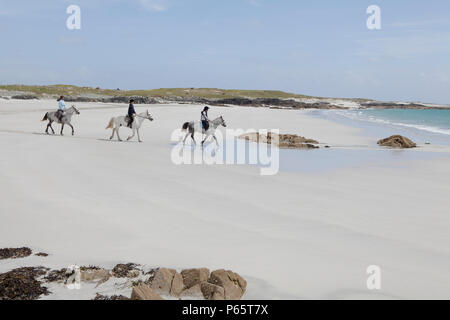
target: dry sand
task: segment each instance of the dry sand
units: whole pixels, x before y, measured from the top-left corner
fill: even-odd
[[[199,118],[201,106],[181,105],[156,105],[148,106],[156,121],[144,123],[142,134],[145,143],[106,141],[111,132],[104,129],[110,117],[126,113],[126,105],[80,103],[81,116],[74,118],[76,137],[43,136],[45,124],[40,121],[45,112],[55,107],[55,101],[28,101],[0,100],[0,195],[0,247],[28,246],[52,254],[46,258],[34,258],[64,267],[68,264],[96,264],[108,267],[118,262],[135,262],[177,268],[192,267],[227,268],[239,273],[250,281],[245,298],[319,298],[330,299],[365,298],[450,298],[450,166],[448,148],[440,148],[439,159],[408,161],[402,166],[380,168],[369,166],[311,173],[281,172],[274,176],[260,176],[258,166],[190,165],[175,166],[170,159],[170,134],[185,121]],[[349,148],[372,148],[375,141],[362,135],[360,130],[313,118],[300,111],[237,107],[211,109],[211,117],[222,114],[230,128],[283,128],[281,132],[301,135],[327,144]],[[368,265],[379,265],[382,271],[382,290],[370,292],[366,286]],[[0,272],[19,264],[20,260],[0,262]],[[138,111],[144,111],[146,106],[137,105]],[[127,136],[127,129],[122,129],[123,138]]]

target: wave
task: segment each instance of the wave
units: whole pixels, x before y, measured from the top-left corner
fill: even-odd
[[[450,130],[442,128],[436,126],[419,124],[399,122],[380,118],[370,115],[365,114],[363,111],[337,111],[337,113],[345,117],[349,118],[353,120],[357,120],[394,126],[398,126],[416,129],[419,130],[434,133],[446,135],[450,135]]]

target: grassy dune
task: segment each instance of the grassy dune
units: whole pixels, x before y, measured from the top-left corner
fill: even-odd
[[[141,96],[164,97],[172,96],[185,97],[196,97],[210,99],[220,99],[241,97],[252,98],[278,98],[282,99],[289,98],[313,98],[305,95],[287,93],[282,91],[264,90],[229,90],[210,88],[166,88],[147,90],[116,90],[66,85],[32,86],[20,85],[0,85],[0,89],[10,91],[16,91],[32,93],[38,96],[50,95],[53,96],[61,95],[72,96],[91,95],[106,96]]]

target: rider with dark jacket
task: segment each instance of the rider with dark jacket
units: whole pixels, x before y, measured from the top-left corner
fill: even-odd
[[[136,113],[133,103],[136,102],[132,99],[131,98],[130,103],[128,109],[128,127],[130,127],[131,129]]]
[[[209,107],[207,106],[206,105],[201,113],[201,118],[202,126],[205,132],[206,131],[209,129],[209,122],[208,113]]]

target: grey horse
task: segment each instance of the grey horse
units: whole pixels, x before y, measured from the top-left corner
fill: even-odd
[[[65,124],[69,125],[71,127],[72,131],[72,135],[74,135],[74,129],[71,123],[71,119],[74,114],[75,114],[79,115],[80,113],[78,109],[77,109],[75,105],[72,105],[71,107],[67,109],[61,119],[61,121],[57,116],[57,111],[53,112],[47,112],[42,120],[43,121],[49,121],[47,125],[45,133],[46,132],[48,135],[48,131],[49,127],[52,131],[54,135],[55,133],[51,123],[55,122],[61,124],[62,124],[60,134],[63,135],[63,131]]]
[[[217,128],[221,125],[226,128],[226,124],[222,116],[221,116],[209,122],[210,126],[206,131],[203,129],[201,121],[197,121],[185,122],[182,127],[182,131],[187,131],[186,135],[183,141],[183,145],[190,134],[195,146],[196,142],[194,136],[194,132],[199,132],[205,135],[205,137],[200,144],[203,146],[206,140],[211,136],[213,137],[215,141],[217,146],[219,145],[217,139],[215,135]]]

